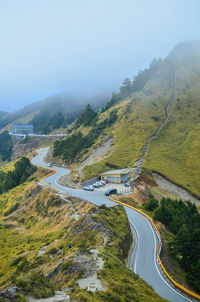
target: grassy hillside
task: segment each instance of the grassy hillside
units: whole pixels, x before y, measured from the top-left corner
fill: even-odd
[[[151,287],[128,269],[125,264],[132,240],[130,229],[125,211],[120,205],[110,208],[103,206],[98,208],[79,199],[67,197],[63,200],[57,195],[48,190],[43,188],[32,182],[27,182],[0,196],[0,259],[1,263],[0,272],[0,288],[16,284],[20,287],[22,295],[31,294],[38,298],[46,297],[53,295],[56,289],[68,288],[68,294],[77,301],[125,301],[129,300],[146,301],[165,301],[156,294]],[[95,268],[95,259],[92,254],[96,248],[104,264],[102,269],[97,271],[97,276],[105,290],[93,292],[79,288],[77,281],[81,278],[87,278],[88,271]],[[71,242],[71,249],[67,246]]]
[[[156,131],[165,119],[165,109],[170,100],[173,89],[173,74],[175,71],[176,79],[176,96],[174,104],[169,108],[169,118],[168,122],[157,138],[151,141],[148,147],[143,167],[159,172],[171,180],[185,187],[193,194],[200,196],[200,174],[198,168],[200,164],[200,157],[199,153],[200,143],[199,139],[200,133],[200,107],[199,103],[200,97],[200,42],[183,43],[174,48],[167,58],[160,63],[159,68],[153,76],[148,80],[139,92],[129,93],[128,97],[119,99],[106,110],[99,115],[99,121],[103,120],[108,115],[111,110],[118,109],[118,120],[110,127],[105,130],[96,142],[100,142],[103,137],[109,136],[113,136],[114,140],[114,151],[106,158],[84,168],[82,176],[82,180],[84,180],[98,175],[102,172],[114,168],[131,167],[140,156],[146,139]],[[84,134],[85,128],[80,128]]]
[[[198,47],[199,52],[193,53],[193,49],[188,50],[185,55],[178,62],[176,66],[176,83],[177,88],[176,101],[170,109],[170,117],[169,121],[158,137],[151,142],[145,159],[144,166],[145,167],[159,172],[175,182],[185,187],[195,195],[200,196],[200,175],[198,167],[200,163],[200,155],[199,153],[200,143],[199,139],[200,135],[200,88],[199,84],[200,78],[200,46]],[[172,53],[171,57],[177,56],[177,49]],[[178,53],[181,56],[180,48]],[[191,55],[192,51],[193,56],[192,58]]]
[[[108,128],[107,135],[111,133],[114,137],[115,149],[111,155],[104,160],[90,166],[85,167],[83,174],[83,178],[86,179],[97,175],[101,172],[116,167],[122,168],[133,165],[135,161],[139,159],[146,140],[148,137],[155,133],[165,119],[165,109],[169,101],[173,84],[173,70],[171,66],[163,63],[160,67],[155,76],[149,80],[141,91],[132,94],[124,100],[122,99],[118,104],[101,114],[103,116],[114,108],[118,108],[118,120],[110,130]]]
[[[93,177],[106,170],[113,168],[124,168],[133,165],[134,163],[139,157],[141,153],[146,139],[155,132],[164,119],[164,109],[169,99],[163,97],[163,102],[159,102],[156,100],[153,102],[149,101],[149,98],[142,94],[138,94],[130,99],[124,101],[119,104],[119,112],[121,112],[120,117],[112,129],[108,129],[107,134],[113,133],[115,148],[111,155],[105,159],[95,164],[85,167],[83,174],[83,178],[85,179]],[[157,120],[153,119],[156,115]]]

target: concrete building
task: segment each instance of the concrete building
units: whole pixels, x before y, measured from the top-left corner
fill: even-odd
[[[29,124],[25,124],[19,123],[20,124],[15,124],[13,127],[13,133],[16,134],[33,134],[34,129],[33,125]]]
[[[107,171],[105,172],[100,175],[102,180],[107,180],[108,182],[117,183],[123,183],[127,182],[130,178],[131,169],[119,169],[117,170],[113,170]]]

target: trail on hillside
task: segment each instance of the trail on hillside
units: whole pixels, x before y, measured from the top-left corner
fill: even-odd
[[[144,160],[147,150],[149,143],[160,134],[161,131],[168,121],[169,117],[169,109],[170,107],[173,103],[175,99],[176,95],[176,78],[175,73],[174,71],[173,89],[172,96],[171,94],[170,101],[167,106],[165,110],[165,113],[166,117],[164,121],[157,131],[152,135],[148,138],[146,139],[145,144],[143,149],[142,154],[138,162],[136,173],[137,174],[133,177],[136,179],[139,175],[141,172],[141,168],[143,164]]]

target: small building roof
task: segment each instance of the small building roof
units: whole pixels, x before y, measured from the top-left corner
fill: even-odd
[[[34,127],[32,126],[34,125],[30,124],[17,123],[13,125],[15,126],[13,127],[21,126],[23,126],[28,127],[26,126],[30,127]]]
[[[126,174],[130,172],[132,170],[129,168],[125,168],[127,169],[122,169],[110,170],[100,174],[103,176],[103,175],[107,175],[122,174]]]

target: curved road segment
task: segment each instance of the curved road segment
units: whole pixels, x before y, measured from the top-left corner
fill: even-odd
[[[133,234],[136,240],[135,248],[132,250],[129,256],[129,268],[136,273],[148,283],[152,286],[155,291],[161,296],[171,302],[184,302],[192,300],[184,296],[173,288],[169,282],[161,272],[157,263],[156,254],[158,243],[158,237],[148,220],[142,215],[132,209],[125,207],[126,212],[130,223]],[[54,166],[56,173],[42,180],[44,183],[53,187],[61,193],[66,193],[84,199],[97,205],[105,204],[108,206],[112,206],[116,204],[107,198],[102,191],[90,191],[78,190],[65,187],[57,183],[58,179],[69,172],[71,170]],[[32,164],[48,168],[46,163],[44,163],[43,159],[47,152],[48,148],[43,148],[38,151],[38,155],[32,159]]]

